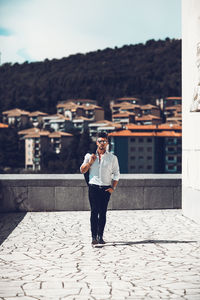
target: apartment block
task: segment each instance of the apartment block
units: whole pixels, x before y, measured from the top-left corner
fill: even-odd
[[[137,116],[135,117],[135,121],[134,123],[138,125],[150,125],[161,124],[162,122],[162,121],[161,117],[154,115],[145,114],[139,117]]]
[[[43,117],[48,115],[49,114],[38,111],[33,111],[35,112],[30,112],[29,115],[29,119],[31,124],[35,127],[36,127],[40,126],[43,122]]]
[[[57,106],[57,113],[63,115],[71,120],[72,120],[79,117],[84,117],[89,119],[92,121],[98,121],[104,119],[104,109],[96,104],[96,101],[87,99],[75,99],[77,100],[72,100],[60,103]]]
[[[148,104],[144,105],[141,105],[140,108],[142,112],[142,115],[151,115],[159,117],[161,116],[161,112],[159,107],[154,105]]]
[[[72,140],[73,135],[68,133],[60,132],[55,132],[49,133],[51,132],[43,130],[39,130],[35,132],[33,132],[29,131],[28,134],[24,135],[25,143],[25,167],[26,169],[37,170],[41,170],[42,166],[42,159],[44,154],[48,151],[58,154],[61,152],[62,148],[64,148],[70,144]],[[24,133],[20,132],[20,135],[25,134],[25,130]]]
[[[111,100],[110,104],[111,106],[115,104],[122,104],[126,102],[126,103],[133,104],[139,104],[140,100],[139,98],[133,97],[120,97],[122,98],[118,98]]]
[[[95,141],[98,132],[104,131],[108,133],[109,133],[122,129],[122,125],[117,123],[106,120],[100,120],[102,121],[95,122],[88,125],[90,135]]]
[[[69,117],[64,117],[64,116],[60,114],[57,114],[53,115],[48,115],[43,117],[43,129],[49,130],[51,129],[55,131],[57,131],[66,132],[72,128],[73,128],[73,124]]]
[[[2,119],[3,123],[10,125],[16,125],[18,127],[23,126],[23,127],[27,125],[29,122],[29,114],[31,114],[27,111],[16,108],[6,111],[2,112]]]
[[[134,123],[135,121],[135,113],[131,112],[120,112],[122,113],[114,114],[112,116],[112,121],[118,123],[122,125],[125,125],[130,123]]]
[[[181,173],[181,158],[182,148],[181,143],[182,139],[182,135],[179,128],[172,128],[167,125],[159,127],[154,125],[138,126],[133,124],[125,126],[130,128],[116,132],[110,133],[109,135],[111,139],[111,151],[118,156],[121,173]]]
[[[178,105],[182,105],[182,97],[167,97],[163,99],[163,100],[164,109],[163,107],[164,111],[166,107]]]

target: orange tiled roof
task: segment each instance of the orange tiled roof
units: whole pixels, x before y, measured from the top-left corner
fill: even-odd
[[[179,109],[177,110],[182,109],[182,105],[181,104],[177,104],[177,105],[166,107],[165,110],[176,110]]]
[[[164,136],[169,137],[181,137],[182,135],[182,133],[178,133],[174,131],[164,131],[160,132],[157,132],[156,135],[162,137],[166,137]]]
[[[27,138],[40,138],[42,136],[47,136],[51,133],[48,131],[40,131],[38,132],[29,133],[23,137],[26,139]]]
[[[181,133],[177,133],[173,131],[169,131],[155,132],[132,132],[129,130],[121,130],[123,131],[113,132],[108,135],[111,136],[128,136],[135,136],[139,137],[142,136],[163,137],[181,137],[182,135]]]
[[[37,116],[42,116],[47,115],[49,114],[38,111],[33,111],[35,112],[31,112],[29,115],[32,117]]]
[[[8,117],[12,117],[24,115],[29,115],[30,113],[30,112],[16,108],[14,109],[13,109],[6,111],[2,112],[2,115],[8,115]]]
[[[61,136],[65,137],[64,136],[72,137],[73,135],[69,133],[57,131],[58,132],[53,132],[48,135],[50,137],[48,138],[52,138],[63,137]]]
[[[125,127],[130,130],[139,130],[137,129],[142,130],[140,129],[153,130],[157,129],[164,130],[180,130],[183,128],[179,125],[167,123],[163,123],[158,125],[138,125],[130,123],[130,124],[125,125],[127,126]]]
[[[141,106],[137,104],[132,104],[128,102],[123,102],[118,104],[114,104],[112,105],[111,103],[111,107],[114,108],[124,108],[122,107],[127,108],[127,107],[134,108],[138,108]]]
[[[176,124],[166,123],[162,123],[164,124],[160,124],[158,125],[158,129],[169,130],[182,130],[182,126]]]
[[[178,100],[182,100],[182,97],[167,97],[164,99],[169,100],[174,100],[172,99]]]
[[[91,121],[91,119],[83,116],[77,116],[72,120],[80,120]]]
[[[139,98],[133,97],[123,97],[115,99],[118,100],[123,101],[132,100],[139,100]]]
[[[56,107],[59,108],[70,108],[68,109],[79,107],[77,106],[80,106],[75,103],[71,101],[63,103],[61,103],[57,104]]]
[[[79,107],[84,109],[85,110],[101,109],[103,110],[103,108],[97,105],[92,104],[88,105],[84,104],[82,105],[79,106]]]
[[[24,135],[38,133],[40,130],[38,128],[32,127],[34,128],[31,128],[19,131],[18,132],[19,135]]]
[[[144,115],[140,117],[136,116],[136,120],[139,121],[146,120],[161,119],[160,117],[148,114],[149,115]]]
[[[156,129],[156,125],[138,125],[130,123],[131,124],[127,124],[126,127],[128,129],[133,129],[131,130],[136,129],[136,130],[139,129],[147,129],[151,130]]]
[[[1,123],[0,124],[0,128],[8,128],[9,126],[7,124]]]
[[[123,113],[113,114],[112,116],[113,118],[118,117],[116,118],[120,117],[118,118],[123,117],[127,117],[132,115],[133,116],[136,114],[132,112],[125,112]]]
[[[141,105],[141,109],[146,110],[144,109],[149,109],[154,108],[159,109],[159,107],[151,104],[147,104],[145,105]]]
[[[49,115],[42,117],[45,119],[51,118],[60,119],[69,120],[69,118],[64,116],[65,115],[59,114],[55,114],[53,115]]]

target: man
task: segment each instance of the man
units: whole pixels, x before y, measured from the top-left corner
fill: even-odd
[[[84,161],[80,168],[82,174],[86,173],[89,169],[89,199],[91,210],[91,215],[90,219],[92,238],[92,244],[94,245],[99,243],[101,244],[105,244],[103,237],[104,228],[106,223],[106,215],[108,203],[111,195],[116,188],[119,178],[119,169],[118,160],[116,156],[106,150],[108,145],[108,138],[106,132],[98,133],[97,143],[97,149],[96,154],[91,154],[87,153],[85,156]]]

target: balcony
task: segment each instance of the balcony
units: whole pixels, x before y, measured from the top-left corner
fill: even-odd
[[[0,211],[4,212],[25,211],[82,211],[89,210],[88,195],[88,188],[83,178],[83,174],[74,174],[60,175],[56,174],[14,175],[0,175],[0,185],[1,205]],[[122,174],[116,192],[113,194],[109,203],[109,209],[113,210],[156,209],[166,209],[181,208],[181,175],[177,174]]]

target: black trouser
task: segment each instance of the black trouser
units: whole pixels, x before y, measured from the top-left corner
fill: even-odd
[[[106,223],[106,215],[108,203],[111,195],[108,191],[104,191],[110,187],[111,186],[101,187],[94,185],[89,185],[89,199],[91,210],[91,219],[90,217],[91,229],[92,237],[95,238],[98,236],[103,237],[104,228]]]

